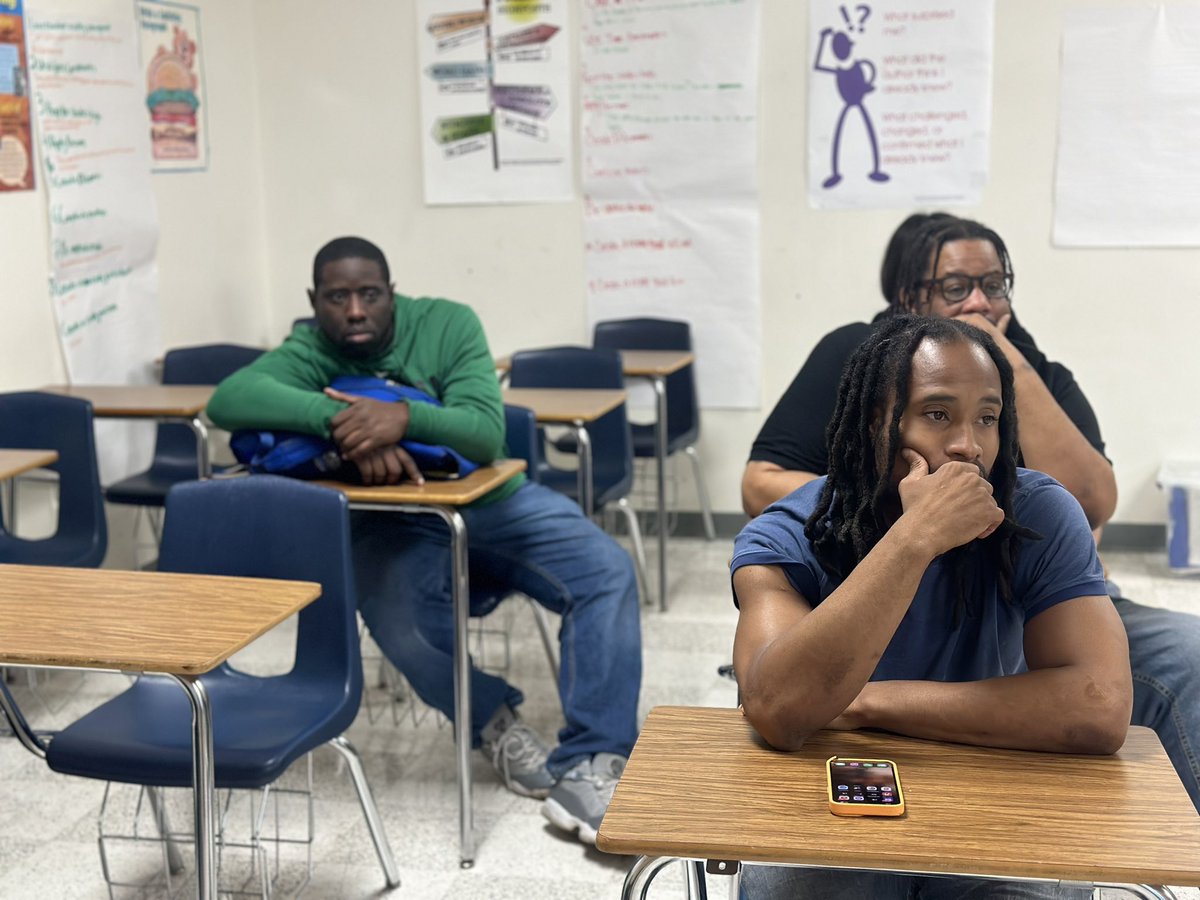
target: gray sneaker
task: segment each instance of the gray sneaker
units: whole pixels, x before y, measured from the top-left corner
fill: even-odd
[[[568,832],[577,831],[580,841],[594,846],[598,829],[610,802],[616,785],[624,770],[627,761],[624,757],[610,753],[597,753],[589,760],[583,760],[565,774],[554,786],[542,807],[543,816],[558,828]]]
[[[508,789],[522,796],[545,798],[555,782],[546,767],[549,749],[537,733],[520,719],[509,706],[501,705],[481,734],[481,750],[489,758]]]

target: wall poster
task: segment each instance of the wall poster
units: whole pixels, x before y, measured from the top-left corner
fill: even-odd
[[[586,284],[589,322],[649,315],[691,322],[700,402],[706,407],[753,408],[759,406],[761,354],[757,112],[760,7],[757,0],[710,0],[704,3],[629,4],[613,0],[589,0],[581,24],[581,136]]]
[[[32,189],[35,184],[27,58],[22,0],[0,0],[0,192]]]
[[[813,208],[903,208],[978,204],[988,175],[994,16],[992,0],[963,3],[950,0],[872,0],[866,3],[813,0],[809,5],[808,72],[808,197]]]
[[[418,23],[418,56],[425,197],[427,205],[566,201],[573,198],[573,179],[570,92],[570,48],[567,38],[567,16],[572,0],[418,0],[415,6]]]
[[[160,0],[137,0],[140,56],[145,75],[145,102],[150,124],[151,151],[154,171],[195,171],[207,168],[206,99],[204,95],[203,61],[198,8]]]
[[[156,254],[158,223],[150,171],[150,149],[134,18],[129,4],[115,0],[40,0],[27,14],[31,77],[48,211],[50,258],[50,293],[69,381],[87,384],[125,384],[150,382],[153,358],[161,352]],[[102,478],[119,478],[149,461],[149,441],[131,453],[131,426],[108,422],[96,423]]]

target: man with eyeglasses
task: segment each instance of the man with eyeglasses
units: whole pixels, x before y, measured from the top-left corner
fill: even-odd
[[[743,507],[751,517],[829,470],[825,428],[832,417],[844,363],[882,321],[902,312],[957,319],[988,331],[1013,368],[1022,466],[1047,473],[1060,482],[1080,504],[1096,536],[1115,510],[1117,491],[1111,463],[1107,460],[1097,418],[1069,368],[1047,359],[1012,313],[1013,270],[1007,248],[998,234],[982,224],[942,213],[912,215],[901,224],[889,242],[881,270],[881,287],[889,305],[872,323],[851,323],[822,337],[764,424],[753,445],[742,481]],[[1133,723],[1154,728],[1195,805],[1200,809],[1200,617],[1131,603],[1111,581],[1107,589],[1127,631],[1134,685]]]

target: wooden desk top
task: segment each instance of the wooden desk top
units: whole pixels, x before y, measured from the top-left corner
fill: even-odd
[[[628,376],[644,377],[669,375],[691,364],[696,360],[692,351],[666,350],[621,350],[623,373]]]
[[[77,385],[45,385],[40,391],[85,399],[92,403],[94,415],[98,417],[139,418],[172,417],[177,418],[193,418],[204,410],[216,386],[210,385]]]
[[[25,472],[50,465],[57,461],[59,455],[56,451],[48,450],[0,449],[0,480],[12,478]]]
[[[626,391],[615,389],[535,388],[504,388],[502,392],[503,401],[508,404],[526,407],[532,410],[539,422],[555,423],[591,422],[612,411],[626,401]]]
[[[658,707],[651,711],[600,829],[596,847],[615,853],[1004,876],[1200,886],[1200,819],[1152,730],[1131,726],[1125,746],[1114,756],[1098,757],[988,749],[865,732],[819,732],[800,752],[782,753],[768,749],[737,709]],[[828,810],[824,764],[834,754],[894,759],[900,772],[908,811],[901,818],[835,817]]]
[[[479,468],[464,478],[448,480],[428,480],[420,486],[407,482],[396,485],[363,486],[328,480],[313,481],[312,483],[342,492],[350,503],[366,503],[386,505],[416,504],[421,505],[463,506],[470,503],[524,471],[527,465],[524,460],[498,460],[491,465]]]
[[[0,664],[47,665],[191,675],[203,674],[320,595],[319,584],[305,582],[150,572],[0,564]]]
[[[696,357],[692,351],[667,350],[619,350],[622,360],[623,374],[630,376],[663,376],[671,374],[694,362]],[[495,358],[494,364],[497,371],[505,373],[511,369],[511,355]]]

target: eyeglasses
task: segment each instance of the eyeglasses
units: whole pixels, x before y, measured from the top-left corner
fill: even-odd
[[[987,299],[994,301],[1009,298],[1012,285],[1011,277],[1000,273],[989,273],[982,276],[972,276],[957,274],[951,274],[939,279],[931,279],[918,282],[921,287],[936,289],[947,303],[955,304],[964,302],[971,294],[977,285]]]

